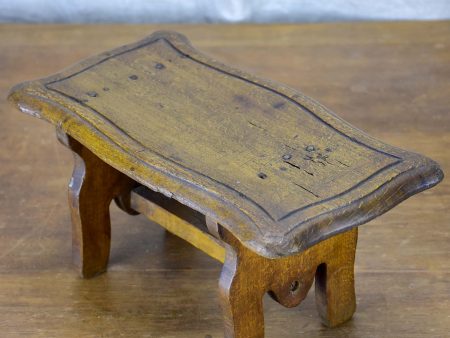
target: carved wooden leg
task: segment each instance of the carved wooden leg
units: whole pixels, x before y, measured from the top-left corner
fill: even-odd
[[[220,296],[224,314],[226,338],[264,338],[264,320],[262,302],[263,295],[267,292],[278,302],[287,307],[293,307],[299,305],[306,296],[316,276],[316,299],[319,313],[324,323],[329,326],[335,326],[350,319],[355,310],[354,277],[353,273],[357,236],[356,228],[323,241],[298,254],[292,256],[270,259],[261,256],[245,248],[231,233],[221,228],[222,239],[227,243],[227,255],[219,283],[220,289]]]
[[[264,317],[262,299],[265,292],[261,287],[261,284],[256,281],[253,269],[248,269],[250,261],[246,261],[246,257],[242,257],[239,253],[235,253],[232,249],[228,249],[225,264],[222,271],[219,284],[220,296],[224,316],[225,332],[225,338],[264,338]]]
[[[338,247],[334,248],[334,255],[328,255],[324,263],[318,267],[316,275],[315,292],[317,308],[322,321],[326,326],[333,327],[345,322],[351,318],[356,309],[355,291],[354,284],[354,265],[357,240],[357,227],[347,233],[341,240]]]
[[[71,212],[73,232],[72,259],[82,277],[89,278],[106,271],[109,255],[111,234],[109,208],[112,199],[118,196],[126,196],[135,183],[129,178],[101,160],[89,150],[74,139],[59,132],[57,138],[74,152],[75,163],[73,173],[69,185],[69,204]],[[126,204],[127,198],[118,198],[122,204]]]

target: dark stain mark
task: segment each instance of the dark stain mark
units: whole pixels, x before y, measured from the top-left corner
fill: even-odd
[[[161,70],[165,68],[166,68],[164,64],[160,63],[156,63],[154,67],[155,67],[155,69]]]
[[[293,139],[297,139],[299,135],[297,134],[293,136]]]
[[[277,102],[272,105],[274,107],[272,108],[279,109],[285,106],[285,102]]]
[[[295,185],[301,188],[307,192],[311,194],[317,198],[319,198],[321,197],[310,190],[301,185],[294,182]]]
[[[103,91],[109,91],[110,89],[111,88],[105,87],[103,87]]]
[[[158,104],[160,108],[164,108],[164,105],[161,103]]]
[[[287,168],[285,167],[280,167],[279,169],[282,171],[287,171]]]
[[[351,166],[345,163],[340,161],[341,160],[335,160],[338,162],[342,165],[346,167],[350,167]]]
[[[91,97],[96,97],[98,96],[97,92],[93,91],[88,91],[86,94]]]
[[[254,105],[251,100],[247,97],[243,95],[234,95],[233,98],[234,101],[238,102],[241,106],[245,108],[249,108],[253,106],[255,106]]]
[[[206,334],[204,338],[213,338],[212,335],[208,334],[207,335]]]
[[[284,159],[286,161],[292,158],[292,155],[290,154],[287,154],[283,155],[282,159],[283,157],[283,161]]]
[[[316,150],[315,146],[313,145],[309,145],[305,147],[305,150],[309,152],[312,152]]]
[[[129,78],[131,80],[137,80],[138,78],[138,76],[134,74],[132,75],[130,75]]]
[[[130,167],[130,171],[135,171],[135,168],[134,167]]]
[[[267,175],[265,173],[261,172],[257,174],[257,176],[262,179],[266,179],[267,177]]]
[[[328,147],[324,150],[327,152],[332,152],[332,149]]]

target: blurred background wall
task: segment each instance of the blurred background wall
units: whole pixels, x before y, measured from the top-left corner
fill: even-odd
[[[220,0],[160,0],[156,1],[146,0],[75,0],[71,1],[45,0],[0,0],[0,22],[55,23],[100,23],[105,22],[128,23],[224,23],[251,22],[261,23],[278,22],[312,22],[335,21],[388,20],[425,20],[450,19],[450,0],[306,0]]]

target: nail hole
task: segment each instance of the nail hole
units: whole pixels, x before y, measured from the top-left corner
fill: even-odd
[[[309,152],[315,151],[315,149],[314,145],[309,145],[304,149]]]
[[[258,172],[258,177],[262,179],[266,179],[267,177],[268,176],[264,173],[260,172],[259,174]]]
[[[86,93],[88,96],[93,97],[97,97],[98,96],[97,92],[93,91],[90,91]]]
[[[292,155],[290,154],[286,154],[282,156],[283,160],[288,160],[292,158]]]
[[[161,70],[165,68],[165,65],[161,63],[156,63],[154,67],[159,70]]]
[[[129,78],[129,79],[133,80],[137,80],[138,78],[138,76],[133,74],[134,75],[130,75]]]
[[[299,281],[296,280],[292,282],[290,286],[290,292],[294,293],[295,292],[299,289],[300,284]]]

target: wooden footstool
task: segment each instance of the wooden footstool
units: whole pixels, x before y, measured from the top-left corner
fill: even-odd
[[[69,196],[73,227],[73,259],[83,277],[92,277],[106,270],[110,248],[109,205],[113,198],[121,208],[131,214],[143,214],[224,264],[219,284],[221,302],[224,313],[226,337],[247,338],[264,336],[262,297],[267,292],[278,302],[287,307],[296,306],[304,299],[314,280],[317,306],[321,318],[326,325],[335,326],[348,320],[355,311],[354,264],[358,226],[385,212],[410,196],[437,184],[444,176],[438,165],[425,157],[390,146],[372,138],[339,118],[318,103],[285,86],[260,79],[216,62],[196,51],[182,35],[170,32],[158,32],[143,40],[96,56],[51,77],[18,85],[12,89],[9,98],[24,112],[55,124],[59,140],[75,153],[75,167],[69,186]]]

